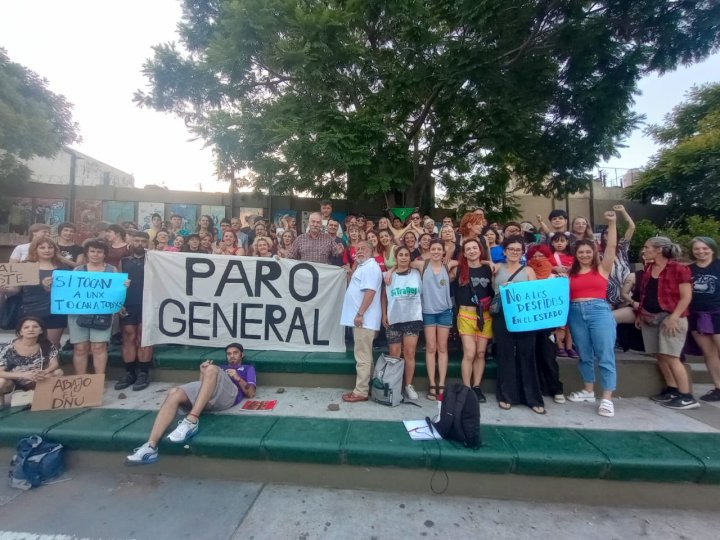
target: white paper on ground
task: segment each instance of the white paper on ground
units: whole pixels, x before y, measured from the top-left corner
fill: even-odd
[[[404,420],[403,423],[412,440],[429,440],[436,439],[441,440],[442,438],[433,425],[432,432],[431,432],[430,428],[425,420]]]

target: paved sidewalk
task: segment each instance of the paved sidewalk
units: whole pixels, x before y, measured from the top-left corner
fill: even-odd
[[[486,425],[502,425],[648,431],[707,432],[720,432],[720,403],[707,404],[703,402],[700,409],[683,412],[674,411],[661,406],[645,398],[616,398],[616,416],[612,418],[600,417],[597,413],[597,404],[578,404],[569,402],[563,405],[555,404],[550,397],[546,399],[547,415],[537,415],[526,406],[517,406],[508,411],[501,410],[496,404],[495,395],[488,394],[488,403],[481,406],[481,422]],[[244,415],[271,415],[297,417],[338,418],[373,420],[403,420],[422,419],[426,416],[433,417],[438,411],[438,403],[426,399],[422,392],[417,403],[421,407],[405,404],[395,407],[388,407],[371,402],[348,404],[341,401],[341,396],[347,389],[331,388],[263,387],[261,379],[256,399],[279,401],[272,412],[244,412],[239,406],[219,414]],[[130,389],[119,392],[113,389],[114,381],[107,381],[103,407],[122,409],[158,410],[171,383],[152,383],[148,389],[137,393]],[[710,385],[695,385],[698,396],[710,389]],[[339,410],[334,412],[328,409],[329,404],[338,404]]]

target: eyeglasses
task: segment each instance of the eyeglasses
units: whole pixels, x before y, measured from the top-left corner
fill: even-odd
[[[420,218],[420,216],[412,216],[412,219],[415,220],[419,220]]]

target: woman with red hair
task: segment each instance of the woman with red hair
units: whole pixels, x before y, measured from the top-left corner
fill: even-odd
[[[556,344],[551,338],[555,332],[552,328],[535,331],[535,357],[540,386],[543,395],[552,396],[555,402],[562,404],[566,402],[562,383],[559,378],[559,367],[556,357]],[[533,244],[527,251],[528,266],[534,270],[537,279],[547,279],[557,277],[553,273],[553,254],[548,244]]]
[[[472,238],[466,240],[463,244],[458,266],[458,285],[456,293],[456,303],[458,307],[457,326],[463,347],[463,356],[461,365],[462,383],[472,388],[481,403],[487,402],[480,386],[485,367],[485,357],[488,343],[492,336],[492,321],[489,311],[490,303],[494,294],[492,287],[492,270],[489,265],[484,265],[481,259],[483,251],[478,239]]]

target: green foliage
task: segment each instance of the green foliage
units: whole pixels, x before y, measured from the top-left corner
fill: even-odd
[[[633,199],[647,201],[654,199],[666,199],[668,206],[668,220],[682,223],[691,214],[720,217],[720,191],[718,187],[720,180],[720,83],[693,88],[685,102],[675,107],[665,119],[664,124],[650,127],[649,132],[663,147],[652,159],[635,184],[628,190],[628,196]]]
[[[640,252],[646,240],[660,234],[660,231],[657,225],[648,219],[643,219],[636,222],[636,228],[630,244],[631,259],[635,262],[640,262]]]
[[[668,228],[665,232],[667,236],[677,243],[683,248],[684,254],[688,255],[690,252],[690,245],[692,238],[699,236],[703,236],[712,238],[720,244],[720,221],[713,218],[708,218],[696,215],[688,217],[685,227],[681,228],[675,227]]]
[[[10,61],[4,49],[0,48],[0,187],[26,181],[30,175],[30,170],[20,161],[34,156],[51,157],[57,153],[63,145],[79,140],[78,127],[71,119],[71,106],[62,95],[55,94],[49,90],[47,81],[21,65]]]
[[[431,206],[436,183],[445,189],[448,199],[461,203],[472,199],[504,213],[514,202],[504,195],[510,184],[536,194],[560,196],[587,188],[590,179],[587,173],[600,159],[612,156],[618,139],[629,133],[639,120],[630,110],[638,79],[649,71],[662,72],[703,58],[719,44],[720,6],[716,1],[670,2],[666,0],[601,1],[493,0],[185,0],[179,31],[180,44],[159,44],[143,67],[150,89],[135,94],[137,104],[180,115],[193,132],[214,147],[219,169],[234,177],[249,168],[255,173],[254,188],[279,194],[308,192],[316,196],[369,197],[384,193],[389,206]]]

